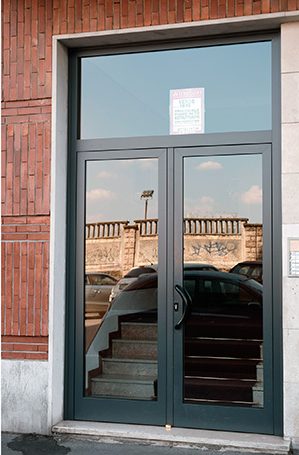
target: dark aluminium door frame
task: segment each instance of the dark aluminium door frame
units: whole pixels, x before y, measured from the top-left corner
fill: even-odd
[[[272,292],[273,311],[272,332],[273,367],[272,372],[273,394],[273,406],[272,425],[264,430],[257,428],[245,428],[241,423],[239,431],[254,431],[281,435],[283,418],[282,393],[282,320],[281,297],[281,192],[280,181],[281,172],[280,161],[280,43],[278,33],[260,35],[225,37],[215,40],[179,41],[138,46],[85,50],[71,50],[69,58],[70,89],[69,96],[69,151],[68,166],[67,255],[66,322],[65,410],[64,415],[66,419],[79,419],[74,406],[80,390],[76,384],[83,383],[79,376],[83,376],[83,347],[78,353],[78,339],[82,340],[83,325],[78,324],[78,317],[82,319],[82,313],[75,304],[78,294],[83,292],[83,273],[80,281],[76,273],[78,261],[83,262],[82,254],[77,252],[80,247],[77,243],[79,236],[78,227],[82,221],[83,211],[77,209],[82,203],[82,193],[80,187],[83,183],[82,163],[89,159],[95,160],[101,158],[126,157],[161,156],[162,164],[161,173],[166,167],[173,170],[173,149],[211,149],[219,147],[230,146],[270,145],[272,151],[271,164],[268,170],[271,178],[271,189],[272,231],[268,234],[271,236],[272,256],[276,259],[272,266],[272,283],[276,284]],[[206,46],[234,43],[256,42],[272,40],[272,131],[204,134],[196,136],[192,135],[82,140],[78,139],[79,123],[79,88],[80,84],[79,61],[82,56],[100,55]],[[167,403],[164,422],[151,422],[162,425],[168,423],[173,424],[173,378],[168,374],[166,379]],[[165,209],[168,219],[172,219],[175,201],[173,193],[174,175],[170,173],[165,184],[165,192],[168,196],[168,205]],[[169,258],[162,271],[168,282],[167,295],[168,300],[173,299],[174,272],[173,261]],[[174,239],[173,232],[163,239],[167,252],[172,251]],[[169,342],[165,354],[169,359],[173,356],[171,343]],[[97,420],[96,414],[90,408],[90,413],[85,420]],[[168,328],[173,322],[173,314],[166,315]],[[77,206],[77,197],[81,192],[81,201]],[[229,426],[219,426],[229,431]],[[235,426],[233,430],[238,431]]]

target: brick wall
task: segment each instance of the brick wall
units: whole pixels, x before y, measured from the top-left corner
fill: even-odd
[[[294,10],[299,9],[299,0],[129,0],[2,0],[2,7],[2,221],[3,225],[2,276],[4,285],[2,291],[2,316],[3,354],[4,358],[46,358],[47,344],[48,267],[50,201],[50,160],[52,40],[52,34],[95,31],[193,21]]]

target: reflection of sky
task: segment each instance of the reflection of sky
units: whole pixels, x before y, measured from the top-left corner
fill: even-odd
[[[184,159],[184,216],[198,217],[203,216],[232,216],[249,218],[250,222],[262,222],[261,192],[262,188],[262,155],[256,155],[234,156],[190,157]],[[148,207],[148,218],[158,218],[158,159],[153,159],[121,160],[93,161],[87,163],[86,212],[87,222],[102,221],[132,221],[144,217],[144,200],[139,199],[141,194],[144,190],[154,190],[153,199],[149,200]]]
[[[262,206],[261,202],[262,180],[262,155],[248,155],[242,156],[222,156],[185,158],[184,163],[184,175],[185,185],[184,189],[185,205],[184,216],[233,216],[249,218],[249,222],[262,222]]]
[[[264,42],[190,49],[94,57],[82,59],[82,127],[81,132],[82,138],[163,135],[167,135],[169,131],[169,89],[204,87],[205,91],[205,118],[206,132],[220,132],[271,129],[271,42]]]
[[[156,159],[145,159],[135,160],[92,161],[87,163],[87,181],[86,189],[87,193],[86,202],[86,218],[87,222],[101,221],[131,221],[144,218],[144,200],[140,199],[141,193],[145,190],[154,190],[153,198],[148,203],[148,218],[158,218],[158,164]]]

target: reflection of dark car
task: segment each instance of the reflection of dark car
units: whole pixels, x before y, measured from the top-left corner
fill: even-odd
[[[218,270],[214,265],[203,263],[184,263],[184,270],[187,271],[192,270],[211,271],[218,271]]]
[[[85,278],[85,311],[88,313],[100,313],[100,315],[106,311],[109,301],[109,297],[112,287],[117,283],[117,279],[112,276],[108,274],[95,272],[93,273],[86,273]]]
[[[156,263],[148,266],[141,266],[132,268],[124,277],[120,279],[118,283],[112,288],[111,293],[109,299],[110,303],[114,299],[129,285],[138,279],[142,275],[157,272],[157,267]],[[215,271],[219,271],[216,267],[210,264],[200,263],[184,263],[184,270],[196,270]]]
[[[190,295],[192,302],[189,312],[199,314],[199,313],[217,316],[234,317],[250,316],[257,311],[260,312],[262,308],[262,298],[263,290],[262,285],[253,280],[241,275],[222,272],[193,270],[186,270],[184,273],[184,287]],[[112,304],[111,310],[116,310],[118,315],[131,313],[135,313],[155,310],[157,305],[157,297],[156,293],[158,280],[157,273],[141,275],[136,281],[126,287],[124,290]]]
[[[230,273],[239,274],[244,275],[261,283],[263,283],[263,270],[262,261],[245,261],[235,265],[230,271]]]

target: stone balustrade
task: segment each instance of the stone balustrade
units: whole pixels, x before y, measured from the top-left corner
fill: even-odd
[[[203,235],[241,235],[242,229],[244,225],[248,222],[248,218],[224,218],[221,217],[217,218],[184,218],[184,234]]]
[[[243,226],[248,223],[248,218],[210,218],[188,218],[190,217],[184,219],[184,234],[197,235],[241,235]],[[86,223],[86,239],[105,238],[116,238],[122,236],[122,230],[124,227],[129,225],[129,221],[108,221],[104,222]],[[139,231],[140,236],[153,236],[158,235],[158,221],[157,217],[152,219],[133,220]]]
[[[107,222],[102,222],[86,223],[86,239],[109,238],[116,238],[121,237],[122,233],[123,227],[128,225],[130,221],[105,221]]]
[[[158,235],[158,220],[156,217],[155,219],[151,219],[135,220],[134,221],[137,225],[139,229],[140,236],[151,236]]]

